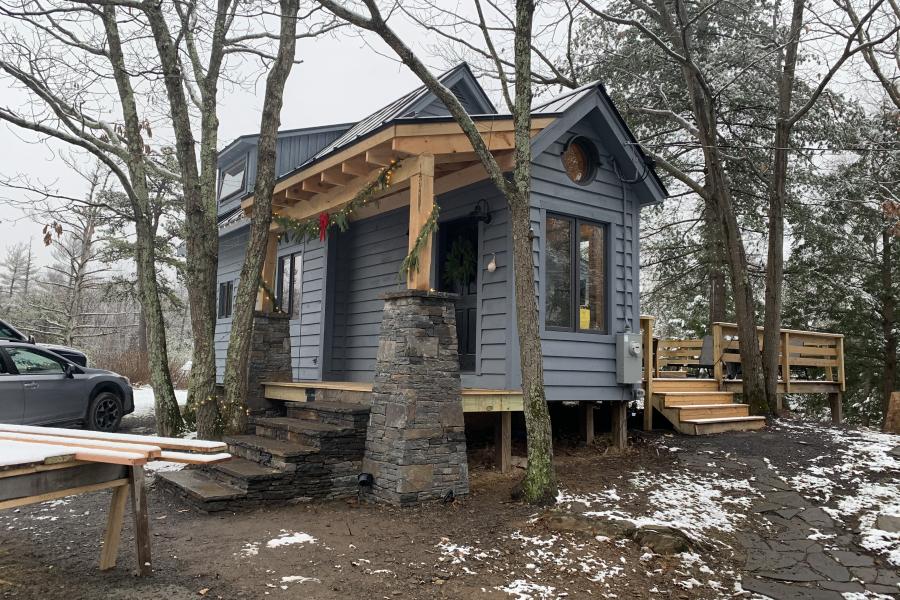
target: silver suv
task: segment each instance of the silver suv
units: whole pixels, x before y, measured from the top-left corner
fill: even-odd
[[[113,372],[81,366],[45,348],[33,344],[0,340],[0,423],[39,425],[57,425],[80,424],[97,431],[116,431],[123,416],[134,411],[133,392],[128,379]]]

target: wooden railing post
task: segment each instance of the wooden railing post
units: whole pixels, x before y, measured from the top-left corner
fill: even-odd
[[[653,391],[653,380],[656,373],[656,366],[654,358],[653,345],[653,333],[655,318],[653,317],[645,316],[641,317],[642,333],[642,339],[644,358],[644,392],[645,390],[643,425],[644,430],[648,431],[652,429],[653,411],[652,399]]]
[[[723,368],[723,352],[722,327],[721,323],[712,323],[713,358],[714,362],[713,371],[713,377],[718,383],[721,390],[724,377]]]
[[[846,391],[844,359],[844,339],[841,335],[837,340],[837,359],[838,381],[842,392]]]
[[[784,387],[785,393],[790,393],[790,381],[791,377],[790,370],[790,336],[789,332],[785,331],[782,334],[782,376],[784,380]],[[781,407],[781,398],[779,395],[779,410]]]

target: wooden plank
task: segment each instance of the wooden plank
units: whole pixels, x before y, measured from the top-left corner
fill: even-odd
[[[31,444],[44,444],[63,447],[76,447],[127,452],[132,452],[144,455],[148,459],[158,458],[162,449],[158,446],[128,442],[105,441],[74,438],[59,436],[9,432],[0,431],[0,440],[27,442]],[[73,458],[78,458],[73,454]]]
[[[74,452],[52,445],[45,445],[35,444],[27,446],[17,445],[10,445],[4,446],[0,443],[0,473],[12,470],[18,470],[39,465],[70,462],[75,460]]]
[[[410,180],[410,200],[408,249],[412,252],[422,228],[432,214],[434,207],[434,156],[430,154],[422,154],[418,159],[419,167]],[[430,233],[418,252],[418,267],[407,272],[407,288],[413,290],[428,290],[431,286],[431,265],[433,240],[434,234]]]
[[[790,345],[791,341],[790,337],[790,333],[785,331],[786,332],[782,332],[781,348],[782,366],[782,375],[785,385],[785,392],[790,393],[791,368],[790,349]],[[782,399],[779,395],[778,400],[779,405],[781,404]],[[779,406],[779,411],[783,407]]]
[[[653,409],[651,401],[653,397],[655,373],[654,366],[653,337],[653,333],[655,317],[647,316],[641,316],[640,321],[642,334],[644,381],[644,390],[645,394],[644,403],[643,427],[646,432],[652,430],[653,416]]]
[[[227,453],[205,454],[197,454],[169,451],[163,451],[158,459],[165,461],[185,464],[206,465],[224,462],[232,458],[231,454]]]
[[[100,560],[100,570],[105,571],[115,567],[124,519],[124,512],[129,490],[128,485],[121,485],[114,488],[110,503]]]
[[[145,453],[129,451],[107,450],[76,446],[66,446],[66,452],[72,454],[76,460],[99,463],[125,465],[144,464],[148,459]],[[15,452],[23,447],[38,443],[34,442],[11,440],[1,440],[0,445],[1,451],[7,452],[11,451]]]
[[[84,486],[101,485],[100,489],[109,482],[124,479],[127,475],[127,468],[119,465],[96,463],[70,463],[66,468],[43,470],[2,479],[0,487],[0,502],[6,503],[12,501],[19,505],[31,503],[22,501],[22,499],[39,497],[65,490],[77,489]],[[62,495],[72,495],[71,491]]]
[[[0,510],[15,508],[27,505],[45,502],[65,497],[107,489],[122,486],[127,486],[129,480],[125,479],[121,479],[108,482],[85,485],[46,493],[38,495],[23,497],[4,501],[0,501]]]
[[[19,476],[51,470],[56,470],[86,464],[80,461],[76,461],[71,454],[71,459],[61,463],[41,464],[12,468],[4,470],[0,470],[0,479]]]
[[[495,434],[495,440],[496,464],[501,473],[508,473],[511,469],[511,412],[499,412]]]
[[[838,381],[842,392],[846,391],[845,371],[844,362],[844,342],[843,337],[840,337],[838,345],[838,355],[837,359],[838,363],[837,365]]]
[[[517,397],[511,396],[485,395],[483,396],[475,395],[462,395],[463,413],[478,412],[498,412],[519,411],[523,411],[523,401],[521,395]]]
[[[95,431],[22,425],[0,424],[0,431],[29,433],[86,439],[118,441],[151,444],[165,449],[190,451],[206,453],[220,452],[227,449],[226,444],[217,441],[197,440],[191,440],[179,438],[100,432]]]
[[[150,542],[149,517],[147,506],[146,492],[143,467],[136,466],[129,469],[129,483],[131,495],[137,557],[139,574],[143,576],[149,575],[152,571]]]

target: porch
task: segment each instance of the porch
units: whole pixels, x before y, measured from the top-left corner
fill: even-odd
[[[750,416],[748,406],[735,402],[735,396],[742,392],[740,341],[737,325],[732,323],[714,323],[708,336],[702,339],[656,338],[653,332],[655,317],[641,316],[641,325],[644,369],[643,373],[645,396],[644,430],[652,430],[654,410],[663,415],[681,432],[696,434],[761,428],[764,424],[764,418]],[[788,394],[828,394],[833,424],[838,424],[842,421],[841,405],[845,382],[843,334],[782,329],[779,336],[779,351],[778,410],[783,410],[783,395]],[[759,327],[757,337],[757,346],[761,352],[763,345],[763,329]]]

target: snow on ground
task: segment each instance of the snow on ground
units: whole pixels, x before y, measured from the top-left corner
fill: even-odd
[[[154,413],[155,405],[155,398],[153,389],[149,386],[144,386],[133,389],[135,410],[133,416],[137,417],[151,415]],[[184,406],[187,401],[187,390],[175,390],[176,399],[179,405]]]
[[[265,546],[268,548],[275,548],[290,545],[312,543],[316,543],[317,539],[306,533],[291,532],[287,530],[281,530],[281,534],[277,537],[268,541]]]

